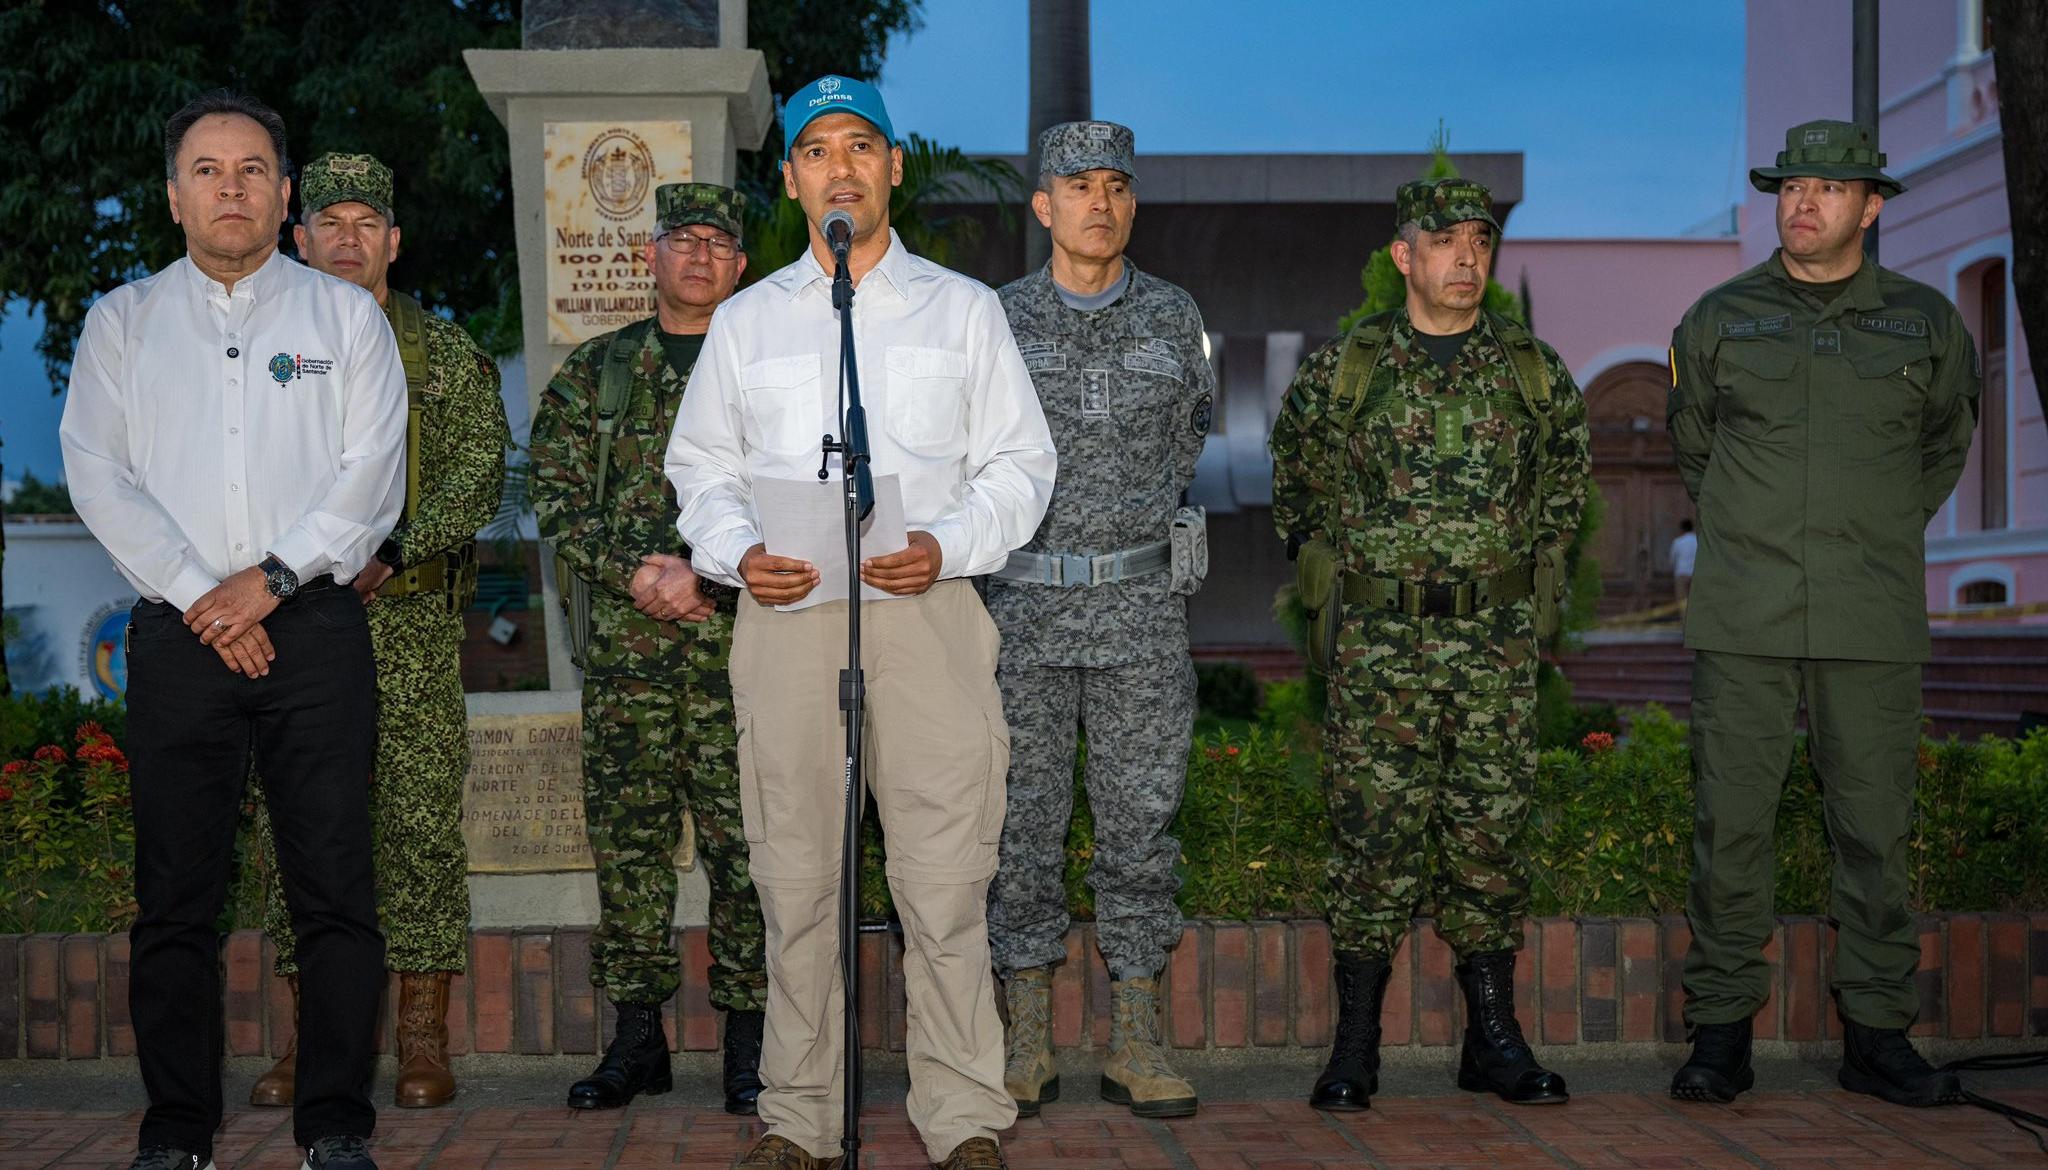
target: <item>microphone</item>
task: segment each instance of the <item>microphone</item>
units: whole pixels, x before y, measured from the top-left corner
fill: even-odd
[[[822,222],[821,229],[836,263],[843,264],[847,261],[854,224],[851,214],[842,209],[830,211]]]

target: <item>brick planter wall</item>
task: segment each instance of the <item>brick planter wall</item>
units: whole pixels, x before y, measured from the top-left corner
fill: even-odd
[[[1166,972],[1167,1037],[1180,1048],[1319,1047],[1329,1042],[1334,1015],[1329,932],[1321,922],[1202,921],[1189,924]],[[1516,971],[1519,1013],[1531,1040],[1545,1045],[1684,1040],[1679,972],[1689,934],[1684,918],[1554,919],[1530,921]],[[612,1028],[612,1012],[589,984],[589,930],[476,931],[468,970],[451,987],[451,1048],[457,1053],[594,1054]],[[134,1054],[128,1010],[128,941],[125,935],[0,935],[0,1058],[75,1059]],[[2048,913],[1926,915],[1919,920],[1921,1013],[1914,1035],[1963,1039],[2048,1035]],[[1769,948],[1774,992],[1754,1023],[1759,1040],[1839,1041],[1842,1027],[1827,992],[1834,931],[1823,919],[1781,918]],[[1446,1045],[1458,1042],[1464,1017],[1449,950],[1424,922],[1398,951],[1384,1017],[1387,1044]],[[270,975],[272,952],[258,931],[231,934],[224,949],[226,1052],[236,1056],[276,1054],[290,1037],[290,1001],[284,982]],[[1108,1037],[1109,982],[1088,924],[1073,929],[1053,989],[1055,1042],[1064,1047],[1101,1047]],[[860,943],[862,1034],[871,1048],[904,1048],[902,941],[894,935],[864,934]],[[685,967],[682,991],[664,1010],[671,1044],[685,1050],[716,1050],[720,1023],[704,980],[710,957],[702,927],[677,932]],[[384,1044],[388,1048],[395,987],[388,989]]]

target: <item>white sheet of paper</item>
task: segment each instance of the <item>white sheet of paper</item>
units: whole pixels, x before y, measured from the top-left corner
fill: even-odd
[[[802,600],[775,608],[793,611],[848,597],[848,568],[843,522],[843,485],[836,475],[828,480],[796,480],[756,476],[752,482],[756,518],[766,550],[773,555],[809,561],[820,571],[821,582]],[[873,476],[875,505],[861,526],[859,551],[862,559],[902,551],[908,543],[899,484],[896,475]],[[862,584],[862,600],[894,600],[899,596]]]

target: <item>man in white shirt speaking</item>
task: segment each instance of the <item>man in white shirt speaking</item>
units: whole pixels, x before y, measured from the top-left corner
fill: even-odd
[[[896,597],[862,604],[870,776],[888,844],[887,878],[904,927],[911,1116],[934,1163],[951,1170],[1000,1168],[996,1137],[1016,1116],[1003,1082],[1003,1033],[995,1010],[984,901],[1002,830],[1009,740],[994,676],[998,633],[967,577],[994,571],[1035,532],[1049,499],[1056,465],[1048,428],[997,296],[987,287],[908,253],[889,225],[890,190],[902,181],[902,157],[879,93],[860,81],[829,75],[799,90],[785,105],[785,194],[800,201],[811,230],[806,254],[719,307],[677,418],[666,461],[696,571],[744,588],[731,655],[744,828],[766,927],[769,991],[759,1113],[769,1132],[738,1165],[790,1169],[836,1166],[842,1133],[842,994],[835,927],[840,866],[844,732],[837,694],[846,641],[846,600],[779,612],[820,585],[818,568],[765,547],[753,499],[757,477],[816,481],[823,434],[840,435],[836,371],[840,326],[830,298],[831,257],[821,225],[836,210],[852,216],[853,325],[876,476],[897,476],[910,543],[902,551],[863,549],[862,580]]]
[[[400,355],[380,307],[367,291],[282,258],[276,248],[290,193],[284,123],[272,109],[248,97],[220,90],[194,99],[165,124],[169,207],[186,234],[187,255],[155,274],[105,294],[90,309],[76,354],[59,438],[77,512],[141,596],[131,615],[127,696],[139,913],[131,934],[130,1008],[149,1105],[141,1124],[134,1170],[204,1170],[222,1117],[219,932],[237,823],[252,760],[261,770],[302,969],[295,1135],[311,1170],[375,1170],[364,1146],[376,1118],[367,1094],[385,962],[372,881],[368,791],[375,741],[375,674],[362,600],[346,586],[393,527],[403,503],[407,397]]]

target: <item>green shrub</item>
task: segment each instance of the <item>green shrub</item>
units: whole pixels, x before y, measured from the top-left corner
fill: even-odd
[[[1239,661],[1196,663],[1198,709],[1204,714],[1221,719],[1252,720],[1258,717],[1262,701],[1261,686],[1251,668]]]

